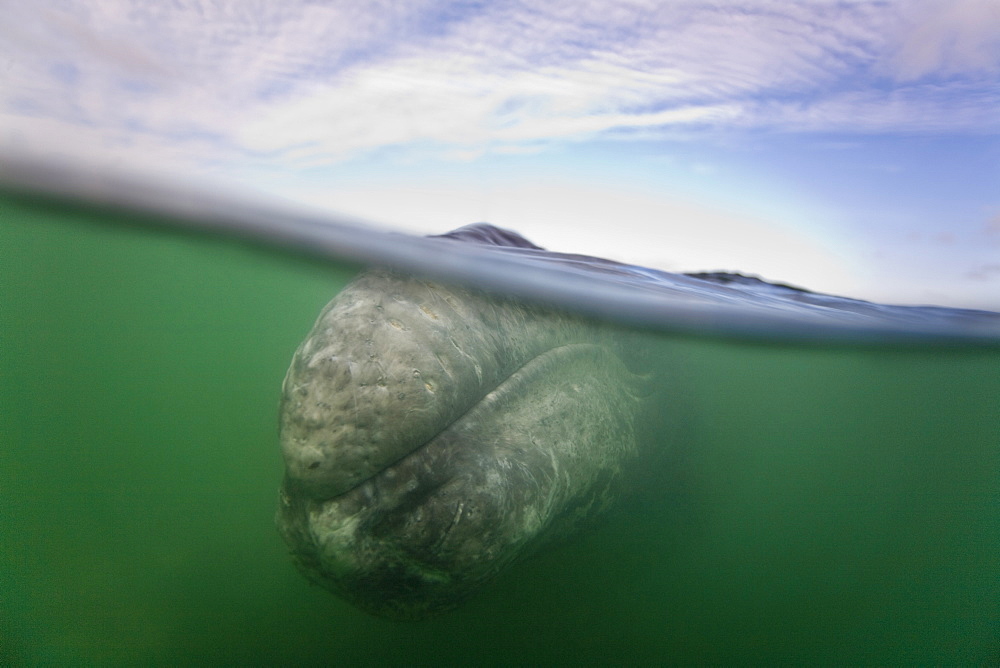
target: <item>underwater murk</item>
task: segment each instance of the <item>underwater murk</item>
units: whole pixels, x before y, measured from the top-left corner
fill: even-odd
[[[997,663],[1000,658],[1000,348],[995,341],[812,343],[648,331],[641,333],[664,374],[663,470],[636,476],[634,493],[586,527],[510,567],[458,608],[418,622],[373,617],[307,581],[296,570],[274,522],[284,467],[278,442],[278,403],[289,360],[325,304],[361,269],[356,264],[326,262],[222,239],[125,224],[131,215],[58,202],[4,196],[0,217],[0,661],[16,664],[193,663],[430,665],[823,662],[840,664]]]

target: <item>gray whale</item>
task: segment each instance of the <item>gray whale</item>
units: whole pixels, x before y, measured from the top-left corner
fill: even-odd
[[[374,268],[361,274],[327,305],[294,356],[283,385],[279,436],[286,468],[276,522],[297,566],[308,578],[372,614],[398,619],[417,619],[455,607],[514,562],[547,541],[568,534],[615,503],[631,473],[653,447],[652,425],[662,420],[665,406],[652,390],[658,381],[642,346],[618,330],[565,313]],[[536,248],[517,235],[480,224],[450,234],[455,238],[509,247]]]
[[[286,471],[276,523],[305,576],[373,614],[401,619],[416,619],[457,606],[512,563],[553,539],[570,533],[629,493],[661,493],[684,464],[677,447],[696,407],[685,406],[676,364],[661,337],[555,310],[375,268],[360,275],[329,303],[295,354],[283,386],[280,436]],[[764,322],[768,338],[783,330],[793,340],[949,345],[1000,341],[1000,314],[963,309],[884,305],[828,295],[732,273],[672,274],[591,257],[546,252],[516,234],[480,223],[442,236],[454,243],[483,243],[491,253],[516,255],[518,261],[558,266],[563,273],[588,277],[583,286],[627,285],[634,292],[664,296],[664,316],[677,317],[676,304],[700,304],[701,333]]]

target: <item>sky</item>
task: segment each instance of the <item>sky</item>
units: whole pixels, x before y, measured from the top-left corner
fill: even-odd
[[[149,2],[145,0],[0,0],[0,152],[246,189],[418,234],[439,233],[479,220],[507,227],[552,250],[590,254],[672,271],[731,270],[827,292],[891,303],[928,303],[1000,310],[1000,3],[995,0],[775,1],[765,0],[592,2],[561,0],[543,2],[418,0]]]

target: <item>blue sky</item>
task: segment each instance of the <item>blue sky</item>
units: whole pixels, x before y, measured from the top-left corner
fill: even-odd
[[[418,233],[435,233],[482,219],[517,230],[540,245],[675,270],[739,270],[824,291],[895,303],[934,303],[1000,309],[1000,4],[993,0],[630,2],[456,2],[438,1],[150,3],[142,1],[1,1],[5,20],[0,27],[0,151],[246,187]]]

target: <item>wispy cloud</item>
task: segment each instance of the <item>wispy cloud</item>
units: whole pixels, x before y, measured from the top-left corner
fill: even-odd
[[[980,281],[991,281],[1000,278],[1000,263],[993,263],[976,267],[967,273],[967,277],[973,280]]]
[[[994,132],[1000,129],[1000,96],[994,83],[1000,64],[1000,10],[992,0],[958,0],[954,2],[780,2],[776,1],[583,3],[563,1],[530,8],[515,2],[474,3],[429,1],[313,4],[304,2],[183,4],[81,2],[8,4],[0,31],[0,124],[0,146],[20,142],[120,157],[143,152],[157,159],[211,162],[254,159],[294,166],[335,162],[376,148],[436,145],[445,156],[488,150],[524,151],[545,142],[575,140],[629,130],[764,128],[774,131]]]
[[[897,80],[908,81],[925,77],[958,76],[980,76],[993,77],[1000,73],[1000,5],[992,0],[954,0],[947,2],[931,0],[915,0],[903,19],[905,27],[897,32],[894,47],[889,53],[885,63],[886,68]]]

